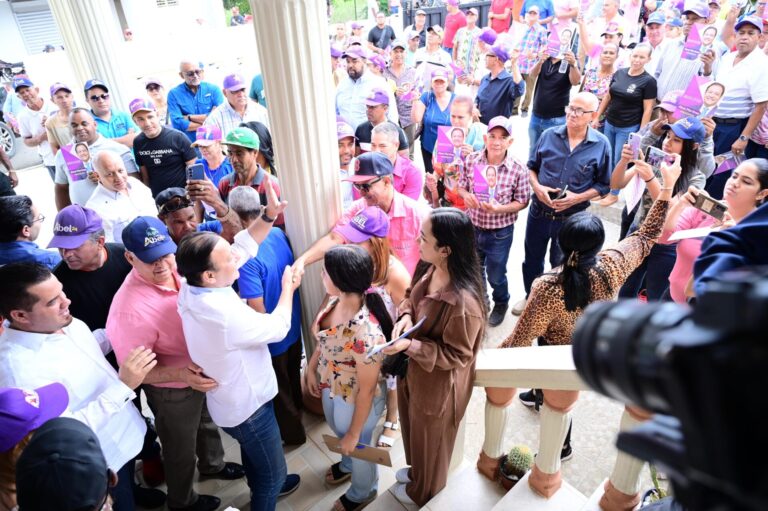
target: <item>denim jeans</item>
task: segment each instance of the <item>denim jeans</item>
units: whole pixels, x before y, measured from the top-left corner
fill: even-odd
[[[118,480],[117,485],[108,491],[113,501],[112,511],[135,511],[135,506],[133,492],[133,484],[135,473],[135,459],[132,459],[117,471]]]
[[[507,276],[507,264],[512,243],[514,224],[498,229],[485,229],[475,228],[475,234],[478,253],[483,273],[483,282],[489,282],[493,290],[492,295],[494,304],[508,304],[510,297]]]
[[[648,256],[643,262],[627,279],[619,292],[619,298],[636,298],[641,290],[645,288],[648,301],[662,301],[669,286],[669,277],[674,267],[677,255],[675,242],[671,244],[657,244],[652,247]]]
[[[378,472],[376,464],[347,456],[342,456],[341,463],[341,470],[351,474],[351,485],[346,493],[346,497],[354,502],[363,502],[375,495],[378,485]],[[354,403],[345,401],[339,394],[331,398],[329,389],[325,388],[322,392],[322,404],[327,423],[338,438],[342,438],[350,428],[355,408]],[[383,387],[379,393],[373,400],[372,406],[357,443],[371,445],[373,431],[384,409],[386,392]]]
[[[529,295],[533,281],[544,272],[544,261],[548,244],[550,253],[550,264],[553,268],[561,264],[562,252],[559,246],[558,235],[565,218],[555,220],[544,217],[545,207],[534,198],[530,203],[525,236],[525,258],[522,266],[523,280],[526,296]]]
[[[542,133],[547,129],[552,127],[564,125],[566,121],[566,117],[564,116],[547,119],[539,117],[532,113],[530,119],[528,128],[530,149],[529,150],[529,159],[533,159],[535,152],[537,143]]]
[[[638,131],[640,126],[639,124],[627,127],[616,127],[606,120],[605,119],[603,132],[609,141],[612,149],[611,172],[621,158],[622,148],[627,142],[630,134]],[[618,195],[620,190],[616,189],[612,189],[610,194]]]
[[[729,124],[722,123],[718,123],[713,134],[714,146],[714,154],[719,155],[731,150],[732,144],[736,141],[746,125],[747,119],[743,119],[741,122]],[[711,197],[719,200],[723,198],[724,187],[732,172],[728,171],[716,175],[713,173],[707,180],[705,189]],[[747,149],[750,148],[748,143]]]
[[[240,445],[242,460],[248,484],[252,493],[250,511],[263,510],[275,510],[277,498],[287,475],[287,469],[281,442],[281,436],[275,416],[272,401],[261,406],[253,415],[238,426],[221,428],[238,441]]]

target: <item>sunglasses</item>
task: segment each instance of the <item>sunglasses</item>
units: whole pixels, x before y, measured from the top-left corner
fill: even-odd
[[[100,95],[93,95],[89,96],[89,99],[94,102],[96,102],[100,100],[105,100],[109,99],[110,95],[109,93],[104,93]]]
[[[152,91],[159,90],[161,87],[158,85],[148,85],[146,88],[147,91]]]
[[[373,185],[382,180],[382,177],[378,177],[378,178],[370,182],[366,183],[353,183],[353,185],[357,190],[362,192],[364,193],[368,193]]]
[[[177,211],[189,207],[193,204],[188,199],[180,197],[174,197],[164,204],[159,210],[159,214],[169,213]]]
[[[191,77],[198,76],[202,76],[203,72],[203,70],[199,69],[198,70],[188,71],[184,73],[186,77],[193,78]]]

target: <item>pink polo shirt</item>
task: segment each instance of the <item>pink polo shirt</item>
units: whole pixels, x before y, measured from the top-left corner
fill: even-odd
[[[405,157],[398,155],[393,170],[393,185],[395,190],[408,197],[417,201],[420,199],[424,184],[424,172],[413,164],[411,160]],[[352,186],[354,200],[356,200],[362,197],[359,191]]]
[[[106,326],[107,335],[120,365],[134,347],[143,346],[149,348],[155,352],[158,365],[163,366],[182,368],[192,364],[185,340],[181,319],[177,311],[178,290],[151,284],[141,277],[136,270],[132,269],[112,301]],[[186,384],[178,382],[151,384],[158,387],[185,388]],[[174,278],[179,289],[181,285],[179,276],[174,271]]]
[[[426,204],[418,202],[400,193],[395,190],[392,204],[387,214],[390,220],[390,228],[387,236],[392,251],[403,263],[412,276],[416,266],[420,259],[419,250],[419,242],[421,221],[429,215],[430,209]],[[338,234],[337,228],[348,223],[359,212],[369,206],[363,197],[353,202],[338,221],[334,230]]]

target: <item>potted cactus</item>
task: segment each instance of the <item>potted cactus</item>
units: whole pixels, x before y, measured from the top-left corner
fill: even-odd
[[[510,449],[509,453],[502,457],[500,465],[501,483],[503,487],[507,490],[511,489],[526,473],[532,465],[534,456],[530,448],[524,445],[516,445]]]

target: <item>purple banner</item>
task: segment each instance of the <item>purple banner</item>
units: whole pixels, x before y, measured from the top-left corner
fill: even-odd
[[[699,24],[693,24],[690,29],[689,35],[684,44],[681,56],[682,59],[687,60],[694,60],[698,59],[701,53],[701,49],[702,45],[701,41],[700,26]]]

